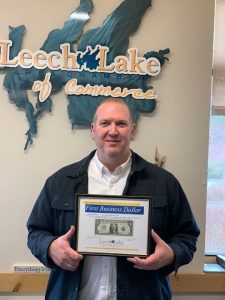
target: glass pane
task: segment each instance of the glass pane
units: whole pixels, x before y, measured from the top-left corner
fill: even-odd
[[[205,250],[206,254],[220,254],[225,253],[225,116],[211,116],[210,123],[209,149],[208,168],[207,196],[206,226],[206,245]]]

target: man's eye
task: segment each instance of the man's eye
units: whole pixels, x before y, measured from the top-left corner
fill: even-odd
[[[127,125],[127,123],[123,122],[119,122],[117,125],[117,126],[122,127],[126,127]]]
[[[100,122],[100,126],[104,127],[108,126],[108,122],[104,121],[102,122]]]

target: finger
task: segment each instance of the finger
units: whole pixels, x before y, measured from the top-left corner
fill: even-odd
[[[148,259],[142,259],[137,257],[136,259],[135,257],[135,266],[141,268],[145,268],[147,264],[148,264],[152,263],[150,262],[148,257]]]
[[[132,263],[136,264],[136,258],[134,257],[132,258],[127,258],[127,262],[128,261]]]
[[[69,263],[65,263],[65,261],[63,265],[61,265],[61,269],[62,268],[68,271],[76,271],[79,265],[79,263],[73,264]]]
[[[80,254],[72,249],[71,250],[69,253],[69,256],[72,261],[77,261],[78,262],[82,260],[83,259],[83,255]]]
[[[154,254],[144,259],[138,257],[130,258],[126,259],[130,262],[134,264],[134,268],[138,269],[147,270],[154,270],[156,266],[156,262],[154,258]]]
[[[79,254],[75,251],[72,248],[71,251],[68,252],[66,257],[63,258],[61,262],[63,265],[72,266],[78,266],[80,262],[83,258],[83,256]]]
[[[132,258],[127,258],[127,260],[137,266],[143,267],[146,263],[146,259],[142,259],[138,257],[134,257]]]
[[[75,250],[70,246],[67,248],[67,258],[70,259],[70,260],[76,262],[74,261],[79,261],[83,259],[83,255],[82,255]]]
[[[67,241],[71,241],[70,240],[73,236],[75,232],[75,227],[72,225],[70,229],[68,231],[64,236],[64,237]]]
[[[156,232],[152,229],[151,231],[151,235],[156,244],[160,243],[162,240]]]
[[[134,261],[136,260],[132,260],[128,259],[128,262],[129,260],[132,264],[133,262],[133,267],[137,269],[144,270],[149,270],[150,268],[150,266],[145,266],[147,265]]]

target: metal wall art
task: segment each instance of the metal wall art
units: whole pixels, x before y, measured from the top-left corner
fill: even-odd
[[[38,121],[43,114],[52,110],[52,95],[65,87],[68,100],[68,112],[72,125],[89,125],[92,121],[93,114],[98,104],[109,95],[122,98],[129,106],[133,114],[133,117],[136,123],[140,113],[150,113],[155,109],[156,103],[155,96],[150,81],[155,72],[154,69],[159,61],[159,69],[168,58],[164,56],[170,52],[168,48],[157,52],[149,51],[140,58],[137,49],[128,49],[130,36],[137,30],[146,11],[152,5],[150,0],[125,0],[105,19],[101,27],[91,29],[84,33],[83,26],[88,20],[93,9],[93,2],[89,0],[81,0],[79,5],[71,14],[64,24],[63,28],[51,31],[37,54],[27,50],[22,50],[22,43],[25,32],[25,26],[10,27],[9,41],[0,41],[0,69],[5,72],[4,86],[7,90],[11,101],[18,107],[25,111],[29,126],[26,133],[27,139],[24,150],[33,142],[33,137],[38,131]],[[37,99],[34,106],[28,97],[27,90],[32,88],[37,94]],[[149,33],[146,31],[146,43],[150,43]],[[49,64],[42,65],[38,59],[46,60]],[[33,61],[29,63],[29,59]]]

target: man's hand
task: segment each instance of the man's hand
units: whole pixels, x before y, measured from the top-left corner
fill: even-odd
[[[70,247],[70,240],[73,236],[75,232],[75,227],[71,225],[71,228],[66,234],[61,236],[52,242],[50,245],[48,253],[49,256],[55,264],[63,269],[70,271],[75,271],[79,265],[80,262],[83,258],[84,257]]]
[[[170,246],[163,241],[155,232],[156,231],[152,230],[151,235],[156,244],[155,251],[154,253],[145,259],[142,259],[138,257],[130,258],[127,259],[128,261],[133,263],[135,268],[145,270],[156,270],[161,268],[174,262],[175,255],[173,251]]]

